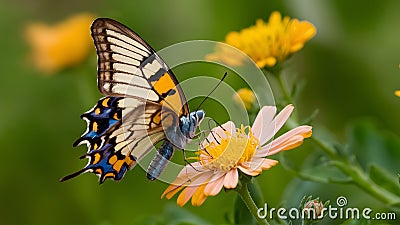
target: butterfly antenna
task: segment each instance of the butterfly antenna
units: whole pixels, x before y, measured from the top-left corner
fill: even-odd
[[[219,127],[225,131],[227,130],[223,127],[221,127],[223,126],[214,119],[212,117],[208,122],[209,129],[211,130],[211,129],[210,121],[212,121],[216,123]]]
[[[223,128],[218,122],[213,119],[209,119],[211,120],[208,120],[208,124],[210,131],[210,132],[214,139],[217,143],[217,144],[221,144],[220,143],[215,136],[214,133],[211,128],[210,121],[213,121],[214,122],[225,131],[227,130]],[[218,134],[216,134],[220,137],[218,138],[221,138]],[[208,139],[207,141],[209,142]]]
[[[216,89],[222,82],[226,77],[227,76],[227,72],[225,72],[223,76],[218,83],[211,91],[203,100],[199,105],[195,111],[199,110],[199,109],[201,106],[205,101]]]

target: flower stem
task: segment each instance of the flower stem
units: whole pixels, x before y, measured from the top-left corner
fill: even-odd
[[[269,225],[269,224],[266,220],[259,217],[258,214],[258,208],[251,196],[249,191],[248,188],[248,184],[246,183],[242,183],[242,185],[236,189],[237,192],[240,196],[243,201],[244,202],[251,213],[255,218],[260,225]]]
[[[395,205],[400,204],[400,197],[388,191],[377,184],[370,179],[361,168],[348,161],[332,161],[331,163],[347,175],[352,178],[354,184],[355,184],[360,188],[371,195],[383,202],[389,205]]]
[[[314,134],[310,139],[326,154],[332,159],[331,165],[335,166],[350,178],[352,183],[356,185],[367,193],[381,201],[389,205],[393,205],[400,204],[400,197],[393,194],[387,191],[383,188],[371,180],[369,178],[365,171],[361,169],[358,165],[354,165],[354,163],[350,162],[342,156],[339,155],[335,149],[316,136]],[[293,122],[293,125],[296,124],[295,127],[298,126],[297,122]],[[313,181],[318,181],[317,179]]]
[[[281,90],[284,98],[287,103],[294,103],[294,102],[285,85],[283,79],[282,73],[279,72],[276,76]]]
[[[332,159],[332,165],[336,167],[349,177],[353,183],[370,195],[389,205],[395,205],[400,204],[400,197],[388,191],[382,187],[378,184],[372,181],[363,169],[346,159],[345,157],[338,154],[337,150],[327,144],[317,136],[313,135],[310,139],[316,144],[320,147],[320,149]],[[289,103],[295,103],[284,84],[281,71],[276,74],[281,91],[284,96],[285,100]],[[292,128],[298,126],[298,120],[296,116],[291,122],[290,127]]]
[[[350,178],[351,178],[352,182],[367,193],[385,203],[389,205],[393,205],[400,204],[400,197],[393,194],[387,191],[383,188],[371,180],[370,179],[364,170],[357,165],[343,158],[338,155],[336,150],[325,143],[316,136],[312,136],[311,138],[329,157],[334,160],[330,163],[339,169]]]
[[[311,140],[320,147],[321,150],[323,151],[333,159],[339,159],[339,157],[336,150],[325,143],[317,137],[314,135],[310,137]]]

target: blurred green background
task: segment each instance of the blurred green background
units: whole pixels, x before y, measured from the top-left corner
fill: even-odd
[[[110,17],[123,23],[135,30],[156,49],[187,40],[202,39],[222,41],[227,33],[253,25],[258,17],[267,20],[271,11],[278,10],[284,15],[309,21],[317,27],[317,35],[287,63],[286,75],[288,84],[296,81],[303,86],[296,107],[302,117],[306,117],[316,109],[320,110],[313,124],[315,134],[321,126],[335,134],[340,142],[353,143],[353,150],[363,163],[376,162],[395,174],[400,172],[398,138],[400,131],[400,98],[393,95],[394,90],[400,89],[400,24],[400,1],[343,1],[292,0],[252,1],[205,0],[199,1],[136,1],[128,0],[116,1],[94,0],[79,1],[21,0],[12,1],[0,0],[0,27],[1,71],[0,82],[1,110],[0,141],[1,145],[0,184],[0,224],[141,224],[151,218],[156,221],[172,202],[159,197],[167,185],[159,181],[151,182],[145,178],[145,172],[140,169],[131,170],[121,182],[108,181],[99,187],[96,176],[87,174],[65,183],[58,182],[59,178],[84,166],[86,162],[76,159],[87,150],[82,146],[74,150],[71,145],[84,131],[85,123],[79,118],[80,114],[91,108],[100,96],[96,86],[96,58],[94,49],[89,59],[78,68],[63,71],[53,76],[44,76],[28,62],[29,49],[24,38],[24,28],[32,21],[42,21],[53,24],[79,12],[90,12],[100,17]],[[278,165],[258,178],[266,200],[272,206],[282,203],[290,205],[298,204],[302,196],[310,194],[319,195],[324,200],[334,201],[337,196],[344,195],[349,198],[349,204],[374,205],[379,208],[379,203],[367,197],[354,186],[322,185],[299,181]],[[218,196],[209,198],[202,207],[184,206],[187,210],[213,224],[225,223],[225,215],[231,213],[235,194],[221,192]],[[310,155],[317,154],[312,144],[306,142],[303,146],[289,155],[300,164]],[[223,120],[218,115],[209,110],[207,115]],[[202,72],[196,71],[193,76]]]

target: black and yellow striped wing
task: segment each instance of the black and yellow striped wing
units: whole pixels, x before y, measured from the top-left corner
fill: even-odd
[[[130,169],[153,148],[155,144],[167,138],[165,132],[172,126],[178,126],[179,118],[188,114],[188,107],[185,98],[177,80],[171,71],[158,54],[142,39],[134,32],[120,23],[111,19],[99,18],[94,21],[91,28],[92,36],[96,47],[98,58],[98,89],[107,97],[100,99],[93,108],[81,116],[87,123],[87,131],[74,143],[74,147],[84,143],[88,146],[88,152],[81,158],[89,158],[88,164],[82,170],[62,178],[62,182],[85,172],[91,172],[99,175],[101,183],[110,178],[117,180],[122,179],[126,171]]]
[[[176,78],[166,64],[156,52],[141,38],[133,31],[119,22],[110,19],[100,18],[94,21],[91,28],[94,41],[98,55],[98,85],[99,89],[103,94],[113,96],[123,96],[135,98],[139,98],[159,103],[171,109],[179,116],[188,114],[188,108],[185,97]]]

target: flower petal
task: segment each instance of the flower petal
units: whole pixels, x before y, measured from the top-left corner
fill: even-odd
[[[163,193],[161,197],[162,198],[164,198],[164,196],[168,199],[170,199],[177,193],[185,187],[185,186],[170,185]]]
[[[193,206],[199,206],[203,204],[207,197],[208,196],[204,194],[204,190],[206,186],[206,184],[203,184],[197,189],[192,197],[192,201],[191,201]]]
[[[260,174],[263,170],[267,170],[276,165],[277,163],[278,165],[278,161],[276,160],[264,158],[260,158],[254,159],[253,157],[253,161],[247,164],[248,165],[243,165],[239,166],[239,169],[243,172],[251,176],[256,176]]]
[[[181,173],[185,171],[185,167],[180,173],[178,176],[171,184],[163,193],[161,197],[162,199],[164,196],[168,199],[172,198],[173,196],[179,192],[183,188],[193,186],[199,186],[205,183],[206,183],[206,181],[211,179],[213,175],[214,175],[212,171],[206,171],[195,174],[191,176],[185,173]]]
[[[246,167],[242,166],[237,167],[243,172],[248,175],[253,176],[253,177],[259,175],[262,171],[261,167],[258,167],[260,168],[253,170],[255,169],[250,169]]]
[[[224,182],[223,183],[225,188],[231,189],[236,187],[238,183],[238,172],[236,168],[234,168],[228,172],[227,173],[224,178]]]
[[[221,139],[222,139],[226,138],[226,134],[225,131],[226,131],[232,134],[234,133],[236,129],[235,125],[232,121],[228,121],[220,126],[218,126],[212,129],[206,140],[203,141],[201,146],[205,147],[206,146],[210,143],[213,142],[219,143]]]
[[[269,152],[268,155],[276,154],[278,152],[282,150],[288,150],[292,149],[301,145],[304,139],[310,137],[312,134],[312,128],[313,127],[304,125],[305,126],[300,126],[289,131],[278,138],[272,142],[272,146],[271,147],[272,151]]]
[[[203,165],[199,162],[194,162],[189,165],[189,164],[182,168],[183,169],[179,172],[178,177],[180,177],[184,176],[188,177],[188,175],[192,175],[193,174],[195,175],[199,173],[205,171]]]
[[[287,16],[282,16],[277,10],[270,15],[268,22],[266,22],[260,19],[257,20],[255,25],[243,29],[237,32],[229,32],[226,36],[225,43],[238,49],[249,56],[256,64],[260,68],[271,67],[284,61],[294,53],[302,48],[306,42],[314,36],[316,31],[315,27],[310,23],[306,21],[300,21],[297,19],[292,19]],[[216,60],[216,59],[231,66],[236,66],[241,64],[242,58],[232,53],[235,51],[229,51],[217,45],[216,48],[216,53],[208,56],[207,59]]]
[[[259,156],[267,156],[275,154],[283,150],[289,150],[294,148],[298,146],[303,142],[304,138],[307,138],[311,136],[312,132],[312,128],[311,126],[303,125],[305,126],[300,126],[293,129],[289,131],[277,138],[257,152],[256,155]]]
[[[262,134],[262,129],[264,126],[265,125],[270,124],[273,120],[274,115],[275,117],[276,111],[276,107],[274,106],[266,106],[262,107],[257,115],[253,124],[252,129],[253,135],[259,139],[260,141],[261,132]]]
[[[278,132],[289,117],[292,112],[294,108],[292,105],[288,105],[273,119],[271,118],[275,115],[271,113],[276,111],[276,107],[263,107],[258,114],[253,126],[253,132],[256,137],[260,140],[260,146],[264,145],[268,141]]]
[[[206,186],[204,190],[204,194],[205,194],[208,196],[214,196],[218,194],[221,190],[223,186],[224,177],[225,173],[218,173],[214,175],[212,179]]]
[[[269,159],[265,158],[262,164],[262,170],[267,170],[274,166],[278,164],[278,161],[277,160]]]
[[[294,108],[292,104],[288,105],[276,116],[272,122],[265,127],[259,140],[260,140],[260,144],[261,146],[265,144],[268,141],[279,131],[291,114]]]
[[[186,187],[180,194],[178,197],[177,202],[178,205],[182,207],[182,206],[186,204],[191,197],[192,197],[196,190],[200,186],[189,186],[191,187]]]
[[[206,170],[195,173],[185,173],[186,167],[184,167],[177,177],[171,184],[172,185],[179,186],[184,185],[189,183],[193,183],[199,178],[203,176],[206,176],[211,173],[210,171],[206,171]]]

